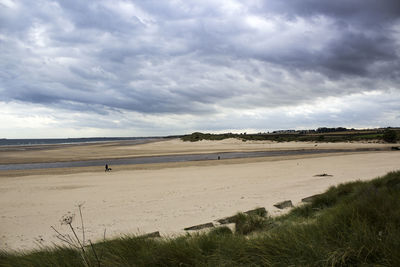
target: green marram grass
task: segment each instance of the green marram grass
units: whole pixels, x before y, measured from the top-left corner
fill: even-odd
[[[0,266],[204,266],[400,266],[400,170],[368,182],[353,182],[339,185],[331,188],[314,199],[312,203],[295,208],[288,215],[272,218],[265,214],[236,214],[236,231],[223,227],[216,228],[207,233],[188,234],[177,238],[164,238],[152,239],[134,236],[126,236],[94,244],[95,250],[99,255],[99,262],[92,253],[93,250],[88,250],[88,262],[83,261],[79,251],[66,247],[57,247],[29,252],[1,252],[0,257]]]

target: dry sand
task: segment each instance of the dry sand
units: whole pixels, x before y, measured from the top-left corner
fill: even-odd
[[[66,227],[59,224],[60,217],[70,211],[78,215],[77,205],[84,202],[83,213],[87,234],[91,240],[101,239],[106,228],[108,238],[125,234],[137,234],[158,231],[163,235],[173,235],[181,233],[183,228],[197,224],[205,223],[257,207],[265,207],[272,215],[282,212],[272,206],[277,202],[289,199],[295,204],[305,197],[322,192],[332,185],[347,181],[371,179],[391,171],[399,169],[400,152],[394,151],[333,155],[325,155],[294,157],[243,159],[215,161],[211,164],[201,163],[194,165],[190,163],[147,165],[147,167],[109,172],[93,169],[86,172],[75,171],[71,174],[51,174],[51,170],[44,170],[43,174],[15,177],[4,175],[0,180],[0,249],[28,249],[37,248],[37,242],[47,246],[54,242],[59,243],[50,227],[54,226],[62,232],[68,232]],[[218,151],[247,151],[265,149],[289,149],[308,147],[314,147],[314,143],[246,143],[229,140],[214,142],[185,143],[175,140],[128,147],[115,146],[109,153],[116,156],[118,150],[123,157],[130,149],[134,155],[147,154],[192,153]],[[361,146],[382,146],[378,144],[318,144],[319,147],[335,148]],[[328,172],[332,177],[315,177],[314,175]],[[79,218],[75,217],[74,225],[79,225]],[[88,155],[91,149],[87,149],[83,154]]]

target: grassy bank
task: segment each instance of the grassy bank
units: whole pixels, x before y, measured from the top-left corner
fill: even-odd
[[[216,228],[208,233],[192,234],[172,239],[164,238],[153,239],[141,237],[126,236],[116,239],[94,244],[96,255],[87,248],[87,261],[89,266],[291,266],[400,266],[400,170],[368,182],[356,182],[339,185],[318,196],[309,204],[294,209],[288,214],[274,219],[265,214],[238,214],[235,218],[236,230],[232,231],[226,227]],[[85,266],[80,251],[64,247],[56,247],[27,253],[18,252],[14,253],[1,252],[0,257],[0,266]]]
[[[244,141],[264,141],[289,142],[293,141],[314,142],[348,142],[357,141],[386,142],[395,143],[399,138],[400,134],[400,130],[389,130],[395,136],[391,137],[386,137],[388,130],[377,129],[375,130],[350,130],[338,132],[308,132],[298,131],[291,133],[268,133],[246,134],[225,133],[219,134],[203,133],[197,132],[182,136],[180,140],[194,142],[204,140],[221,140],[231,138],[235,138]]]

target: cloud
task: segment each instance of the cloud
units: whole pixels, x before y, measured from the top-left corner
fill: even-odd
[[[171,135],[188,133],[196,131],[227,132],[263,132],[281,129],[305,129],[321,127],[335,127],[339,126],[360,128],[392,126],[399,122],[398,111],[400,107],[400,95],[396,90],[387,94],[376,91],[366,93],[358,93],[340,97],[319,98],[310,103],[291,107],[258,108],[250,110],[245,110],[233,108],[222,108],[219,112],[208,116],[188,114],[163,114],[159,115],[145,114],[131,111],[121,112],[112,109],[100,114],[90,111],[81,112],[79,108],[75,110],[69,109],[56,109],[35,104],[27,104],[18,102],[0,103],[0,120],[4,123],[0,124],[0,131],[4,137],[25,138],[27,130],[32,138],[55,137],[128,136]]]
[[[380,23],[389,23],[393,21],[398,20],[398,16],[400,11],[400,5],[398,1],[391,0],[389,1],[380,2],[372,0],[354,0],[350,2],[345,0],[341,0],[327,3],[321,2],[317,0],[305,0],[301,1],[291,0],[283,2],[278,0],[261,2],[257,2],[262,6],[261,10],[271,10],[275,13],[280,13],[285,15],[289,18],[293,18],[297,16],[306,16],[304,17],[323,15],[333,17],[338,20],[342,20],[352,22],[356,24],[371,25],[380,27]]]
[[[388,95],[398,91],[400,62],[400,4],[393,0],[380,2],[369,0],[322,2],[313,0],[293,1],[250,1],[244,2],[229,0],[219,2],[211,1],[77,1],[23,1],[1,0],[0,17],[0,84],[1,100],[7,105],[17,103],[50,107],[53,113],[73,112],[88,113],[92,117],[127,116],[123,123],[129,125],[128,113],[157,118],[173,118],[181,123],[183,119],[201,121],[202,124],[189,124],[198,129],[215,129],[202,120],[202,116],[219,118],[216,122],[228,129],[233,128],[226,110],[237,109],[239,113],[254,114],[254,110],[280,109],[286,112],[325,98],[345,98],[350,95],[360,96],[368,92],[379,92]],[[245,128],[253,128],[262,121],[249,116],[244,120],[236,119]],[[384,102],[376,107],[378,114],[389,114]],[[346,112],[337,115],[336,123],[347,121]],[[363,116],[353,117],[354,124],[360,123]],[[75,124],[81,126],[88,121],[76,119]],[[137,126],[153,132],[154,128],[145,128],[144,123]],[[278,120],[264,123],[280,125]],[[392,106],[391,112],[399,111],[397,106]],[[308,119],[303,125],[315,125]],[[298,125],[297,121],[289,121],[294,125]]]

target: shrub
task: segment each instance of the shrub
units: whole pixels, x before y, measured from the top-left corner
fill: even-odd
[[[383,140],[388,143],[396,143],[397,139],[397,134],[395,130],[392,130],[388,129],[387,131],[386,129],[383,135]]]
[[[235,217],[235,233],[246,235],[257,230],[260,230],[265,228],[269,225],[269,221],[267,217],[263,217],[256,214],[252,214],[238,213]]]
[[[231,235],[233,234],[232,230],[228,227],[227,226],[223,226],[221,227],[217,227],[211,230],[209,234],[212,235],[218,235],[216,236],[225,235]]]

